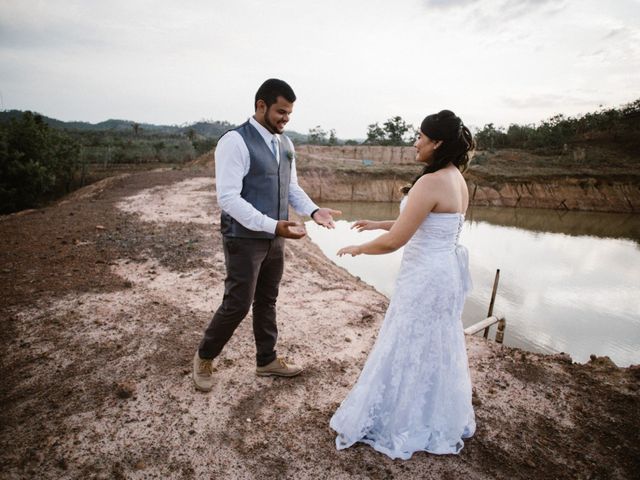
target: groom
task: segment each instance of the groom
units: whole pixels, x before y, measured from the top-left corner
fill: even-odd
[[[303,369],[276,356],[275,346],[277,338],[276,302],[284,265],[284,238],[298,239],[306,235],[302,224],[288,221],[289,203],[300,215],[309,215],[316,223],[328,228],[334,228],[333,216],[342,212],[316,206],[297,183],[293,143],[283,132],[291,114],[296,97],[291,87],[282,80],[269,79],[260,86],[255,96],[255,115],[242,125],[226,133],[220,138],[215,151],[215,165],[217,197],[221,210],[221,228],[226,269],[225,290],[223,300],[206,330],[194,357],[193,366],[193,380],[197,390],[208,391],[213,387],[212,360],[216,358],[253,305],[253,327],[257,353],[257,375],[297,376]]]

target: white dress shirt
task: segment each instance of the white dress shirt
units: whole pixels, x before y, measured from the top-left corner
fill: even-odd
[[[218,202],[221,208],[247,229],[275,234],[277,220],[269,217],[258,210],[250,203],[241,197],[243,178],[248,174],[250,167],[250,156],[249,151],[241,135],[235,131],[229,131],[219,141],[215,150],[215,168],[217,195]],[[298,184],[294,156],[292,160],[288,201],[299,215],[309,215],[318,207],[308,196]],[[248,120],[257,130],[263,138],[268,148],[272,151],[272,141],[275,136],[278,141],[285,139],[289,144],[290,151],[294,153],[294,147],[291,141],[286,137],[271,133],[252,117]]]

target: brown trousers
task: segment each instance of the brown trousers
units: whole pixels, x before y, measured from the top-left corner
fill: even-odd
[[[218,356],[239,324],[246,316],[253,304],[253,328],[256,346],[256,359],[258,367],[267,365],[276,358],[275,347],[278,333],[276,321],[276,302],[284,267],[284,238],[278,237],[272,240],[223,237],[223,244],[226,268],[225,290],[223,299],[206,330],[199,346],[199,354],[201,358],[212,359]]]

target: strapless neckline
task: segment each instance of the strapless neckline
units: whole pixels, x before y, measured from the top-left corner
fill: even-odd
[[[429,212],[428,216],[429,215],[439,215],[446,216],[444,215],[455,216],[460,216],[465,217],[466,212],[462,213],[463,212]],[[404,207],[406,203],[408,197],[404,196],[401,200],[400,205],[400,206],[401,211]]]

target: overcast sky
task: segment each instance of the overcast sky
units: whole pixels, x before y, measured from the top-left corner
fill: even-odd
[[[617,106],[640,98],[640,0],[306,0],[152,0],[0,0],[0,91],[3,109],[30,109],[58,119],[97,122],[111,117],[160,124],[179,124],[206,119],[240,123],[253,113],[253,98],[260,83],[271,76],[289,81],[298,96],[289,128],[304,133],[316,125],[336,129],[339,138],[364,138],[369,124],[397,115],[417,126],[425,115],[447,107],[459,114],[468,125],[534,123],[558,113],[573,115],[595,110],[600,106]]]

